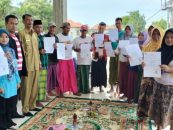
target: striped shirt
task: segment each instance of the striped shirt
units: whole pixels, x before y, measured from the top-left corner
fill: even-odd
[[[17,53],[18,57],[17,61],[18,65],[18,70],[22,70],[22,65],[23,59],[21,47],[20,43],[18,39],[15,34],[10,34],[10,35],[15,41],[17,48]]]

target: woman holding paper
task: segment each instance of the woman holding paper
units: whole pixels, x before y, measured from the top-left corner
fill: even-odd
[[[148,45],[149,41],[150,43],[151,38],[151,34],[153,29],[154,29],[154,25],[150,25],[147,31],[148,32],[148,36],[146,41],[143,43],[143,47],[146,47],[144,46]]]
[[[142,78],[142,82],[141,83],[139,96],[138,105],[138,113],[137,111],[138,116],[142,119],[148,116],[148,112],[150,104],[152,93],[153,95],[153,87],[154,79],[152,78]],[[161,46],[162,41],[164,33],[162,29],[157,27],[156,27],[152,30],[151,35],[151,41],[147,45],[144,49],[143,47],[143,52],[156,52]]]
[[[120,61],[119,74],[119,79],[120,93],[124,94],[124,96],[120,98],[122,98],[126,97],[130,100],[132,99],[132,95],[134,95],[134,86],[132,86],[134,82],[132,81],[135,80],[136,80],[136,75],[137,75],[136,73],[132,74],[128,71],[130,71],[130,69],[127,56],[124,54],[123,54],[122,50],[120,50],[119,61]],[[125,32],[123,38],[123,40],[128,40],[133,37],[134,37],[133,34],[133,27],[129,25],[128,24],[125,28]],[[122,42],[118,43],[121,44],[121,43]],[[130,80],[128,79],[131,78]],[[120,48],[120,45],[119,46]]]
[[[9,74],[1,76],[0,77],[0,130],[5,130],[11,127],[17,125],[12,121],[12,117],[11,117],[14,111],[14,107],[16,107],[16,105],[13,99],[13,97],[17,95],[17,88],[21,87],[20,86],[20,78],[18,72],[17,65],[17,61],[15,57],[15,53],[14,50],[9,47],[9,35],[6,30],[2,29],[0,29],[0,46],[4,52],[7,56],[8,65],[9,69]]]
[[[138,66],[138,71],[137,82],[135,86],[135,90],[134,101],[136,104],[138,102],[140,89],[142,78],[143,74],[143,70],[141,65]],[[147,39],[148,36],[147,33],[148,32],[142,31],[140,33],[139,31],[138,37],[138,41],[140,48],[141,50],[143,45]]]
[[[171,126],[170,130],[173,130],[173,28],[167,30],[164,36],[161,47],[158,51],[159,52],[161,52],[161,67],[162,73],[161,78],[156,78],[154,79],[153,90],[153,96],[151,102],[149,113],[149,117],[153,120],[154,120],[157,125],[157,129],[160,130],[165,128],[169,125]]]

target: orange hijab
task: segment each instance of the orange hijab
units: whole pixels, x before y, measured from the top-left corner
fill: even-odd
[[[158,50],[161,46],[162,41],[164,34],[164,30],[162,28],[158,27],[154,27],[151,33],[151,39],[147,45],[143,47],[145,48],[141,49],[145,52],[154,52]],[[159,30],[160,34],[160,39],[158,41],[154,41],[152,37],[153,33],[155,30]]]

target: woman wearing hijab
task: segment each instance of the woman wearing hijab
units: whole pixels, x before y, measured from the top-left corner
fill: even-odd
[[[150,25],[147,31],[147,34],[148,36],[146,40],[143,44],[143,46],[144,48],[147,44],[148,46],[149,41],[150,43],[151,37],[151,33],[154,27],[154,25]]]
[[[138,38],[138,42],[141,49],[142,47],[148,38],[148,36],[147,32],[143,31],[141,31],[140,33],[139,31]]]
[[[0,46],[4,52],[7,58],[9,70],[9,74],[1,76],[0,77],[0,130],[5,130],[16,124],[12,121],[12,117],[11,116],[13,112],[15,105],[14,107],[14,103],[12,99],[12,98],[17,95],[17,87],[19,87],[20,81],[20,80],[17,67],[17,61],[15,57],[15,53],[14,50],[9,47],[9,35],[6,30],[2,29],[0,29]]]
[[[126,97],[128,96],[128,91],[127,87],[128,83],[128,75],[127,75],[129,71],[129,65],[127,56],[124,56],[124,55],[120,53],[119,58],[120,63],[119,66],[120,64],[119,73],[119,81],[120,93],[125,95],[121,98]],[[128,40],[133,37],[134,37],[133,34],[133,27],[129,25],[128,24],[125,28],[125,32],[123,38],[123,40]],[[120,49],[120,51],[118,53],[122,51]]]
[[[138,66],[138,71],[137,82],[135,86],[134,101],[136,104],[138,102],[140,87],[142,79],[143,71],[143,70],[141,65]],[[142,49],[143,44],[144,44],[147,39],[148,35],[147,32],[144,31],[140,31],[142,32],[139,32],[138,37],[138,42],[141,49]]]
[[[161,52],[161,67],[162,73],[161,78],[156,78],[154,79],[153,96],[151,101],[151,105],[149,113],[150,118],[155,121],[155,122],[157,125],[157,130],[160,130],[165,128],[169,125],[171,126],[170,130],[173,130],[173,28],[167,30],[164,36],[161,47],[158,51],[159,52]]]
[[[148,116],[148,112],[151,100],[151,97],[153,93],[153,87],[154,79],[152,78],[142,78],[141,86],[140,89],[138,105],[138,111],[137,113],[140,118],[140,120],[144,120],[142,119]],[[157,27],[156,27],[152,30],[151,37],[151,41],[143,48],[143,52],[156,52],[161,46],[162,41],[164,32],[161,28]]]

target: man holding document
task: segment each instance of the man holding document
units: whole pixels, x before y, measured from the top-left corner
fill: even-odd
[[[58,67],[59,69],[58,65],[57,52],[57,48],[56,44],[59,43],[59,39],[58,38],[55,34],[56,30],[56,24],[54,22],[50,22],[48,25],[48,33],[44,35],[44,45],[45,53],[48,53],[48,67],[47,84],[47,91],[49,96],[55,96],[56,94],[56,90],[55,90],[58,86]]]
[[[82,94],[78,93],[77,81],[75,69],[74,63],[72,55],[72,49],[73,45],[72,42],[72,38],[69,34],[70,30],[70,23],[66,22],[64,23],[63,23],[61,27],[62,31],[62,33],[57,34],[57,36],[59,39],[60,44],[59,42],[57,45],[59,49],[59,45],[60,46],[65,49],[57,51],[57,56],[59,60],[59,64],[58,79],[59,86],[57,90],[57,92],[60,96],[64,96],[62,95],[67,92],[71,92],[75,95],[79,96]],[[63,55],[60,53],[63,53],[60,51],[63,51],[64,55],[65,56],[60,58],[59,55]]]
[[[114,91],[114,87],[115,85],[118,85],[118,69],[119,61],[118,56],[114,54],[114,56],[110,57],[110,61],[109,66],[110,64],[109,71],[109,84],[111,85],[111,89],[107,92],[112,92]],[[118,32],[116,37],[116,33],[114,34],[113,38],[109,39],[112,41],[111,42],[113,50],[117,49],[118,44],[119,40],[122,40],[124,31],[122,29],[122,18],[116,18],[115,23],[117,29],[116,29]],[[117,86],[116,93],[120,93],[119,92],[118,86]],[[113,39],[115,40],[111,40],[112,39]]]
[[[100,92],[104,92],[102,88],[102,86],[106,87],[107,85],[107,74],[106,69],[107,57],[106,52],[104,48],[104,42],[108,42],[109,40],[109,39],[108,35],[104,34],[104,32],[106,28],[106,23],[102,22],[101,22],[98,27],[98,32],[94,33],[93,35],[94,41],[93,58],[91,66],[91,89],[92,91],[94,86],[95,88],[96,86],[100,88]]]
[[[43,103],[42,105],[41,101],[46,101],[47,95],[46,97],[47,91],[46,92],[47,82],[47,76],[48,60],[48,54],[46,54],[46,50],[43,48],[45,48],[44,43],[44,36],[42,35],[43,29],[42,21],[40,20],[34,20],[33,25],[34,31],[37,33],[39,42],[39,49],[40,55],[41,65],[42,69],[40,71],[39,80],[38,89],[38,93],[37,106],[39,107],[43,107]]]
[[[82,25],[80,29],[81,34],[82,35],[78,37],[73,40],[73,43],[74,49],[77,53],[77,77],[79,92],[84,93],[88,93],[90,92],[89,83],[89,77],[91,61],[91,54],[92,44],[93,38],[89,36],[86,36],[88,31],[88,26],[86,25]]]

